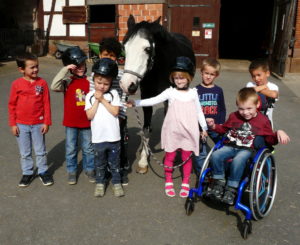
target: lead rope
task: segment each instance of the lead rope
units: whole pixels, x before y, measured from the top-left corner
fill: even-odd
[[[146,149],[147,156],[148,155],[153,158],[154,161],[161,166],[162,166],[165,168],[172,169],[176,169],[182,166],[192,157],[193,153],[191,153],[189,157],[184,161],[177,165],[172,167],[164,165],[161,161],[156,158],[150,148],[146,137],[145,136],[142,125],[141,120],[139,116],[139,114],[136,108],[134,108],[136,115],[137,121],[141,129],[141,134],[143,147]],[[165,177],[163,176],[162,176],[155,171],[151,163],[151,159],[149,159],[149,166],[150,168],[158,177],[163,178]],[[179,176],[173,177],[173,179],[176,179],[182,176],[180,174]]]

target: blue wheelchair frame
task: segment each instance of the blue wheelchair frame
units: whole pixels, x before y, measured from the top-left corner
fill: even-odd
[[[241,182],[239,186],[236,200],[234,206],[235,210],[242,210],[245,214],[245,219],[243,225],[243,238],[247,238],[248,234],[252,232],[252,228],[251,219],[259,220],[268,215],[272,207],[275,198],[277,186],[277,175],[275,162],[272,155],[274,150],[263,146],[263,148],[259,149],[248,165],[249,173]],[[194,209],[194,196],[202,197],[202,195],[206,193],[204,189],[206,176],[213,170],[209,167],[209,159],[212,153],[223,146],[224,138],[215,145],[209,153],[203,165],[199,178],[199,183],[198,188],[191,188],[185,206],[187,215],[190,215]],[[242,197],[248,186],[250,208],[242,203]]]

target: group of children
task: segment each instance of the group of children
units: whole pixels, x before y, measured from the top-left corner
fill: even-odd
[[[127,146],[128,140],[126,111],[124,105],[126,97],[119,86],[119,79],[122,73],[118,72],[117,57],[121,54],[122,48],[121,44],[114,38],[106,38],[100,44],[99,60],[93,65],[91,78],[87,78],[86,55],[79,47],[70,48],[64,52],[62,59],[64,67],[60,70],[53,80],[51,86],[52,91],[64,93],[64,112],[63,123],[65,127],[66,141],[65,147],[66,153],[66,166],[68,174],[68,182],[71,186],[77,183],[78,173],[78,162],[79,142],[82,152],[82,167],[90,182],[96,183],[94,196],[103,196],[105,191],[105,184],[111,175],[114,195],[118,197],[124,196],[122,185],[128,185],[128,177],[129,165],[127,157]],[[9,124],[13,133],[16,137],[20,151],[21,159],[22,177],[19,183],[20,188],[28,186],[35,177],[32,155],[32,145],[35,152],[37,164],[38,174],[43,184],[48,186],[53,184],[53,177],[48,170],[45,145],[45,136],[51,124],[51,115],[49,90],[46,82],[38,76],[38,59],[34,55],[27,54],[17,58],[17,66],[23,76],[12,83],[11,91],[8,105],[9,109]]]
[[[121,44],[115,38],[106,38],[100,44],[99,60],[93,65],[91,78],[87,78],[86,55],[80,48],[76,47],[67,50],[62,57],[64,66],[53,79],[51,86],[52,91],[64,93],[64,122],[66,137],[66,166],[68,174],[68,182],[71,186],[77,183],[78,173],[78,163],[77,159],[79,141],[82,151],[82,167],[90,182],[96,183],[94,196],[101,197],[105,195],[106,186],[110,172],[113,192],[116,197],[124,196],[123,185],[127,185],[129,166],[127,155],[128,132],[127,127],[126,107],[141,106],[150,106],[168,100],[168,108],[161,131],[161,146],[165,151],[165,194],[170,197],[176,196],[172,178],[173,162],[178,151],[186,162],[183,166],[183,177],[179,195],[184,198],[188,196],[190,177],[193,165],[191,155],[195,155],[195,165],[196,173],[200,171],[208,152],[207,135],[216,143],[226,133],[226,139],[223,147],[212,154],[211,162],[213,177],[213,181],[208,194],[229,204],[233,204],[237,188],[253,148],[280,143],[286,144],[291,139],[283,130],[272,131],[272,109],[269,105],[271,98],[278,99],[278,86],[268,81],[270,73],[267,63],[263,61],[255,61],[251,63],[249,70],[253,80],[244,88],[239,91],[236,102],[238,108],[225,122],[226,112],[223,89],[213,83],[220,73],[220,63],[214,59],[204,59],[201,69],[202,82],[194,89],[189,86],[195,74],[195,66],[188,57],[177,57],[170,75],[170,87],[154,98],[126,102],[127,97],[118,86],[122,71],[115,62],[122,50]],[[46,156],[45,137],[51,123],[50,95],[47,83],[38,76],[39,67],[37,57],[27,54],[17,59],[18,70],[24,75],[12,83],[9,101],[9,123],[12,133],[17,139],[21,157],[22,178],[19,183],[20,188],[28,186],[35,177],[32,155],[32,145],[35,152],[38,175],[45,186],[53,185],[53,178],[48,169]],[[225,162],[230,158],[234,160],[230,163],[228,179],[225,179]],[[267,117],[259,110],[264,110]]]
[[[223,147],[213,152],[210,162],[213,180],[208,190],[208,195],[230,205],[233,205],[239,184],[243,175],[246,165],[254,150],[264,146],[271,146],[278,143],[287,144],[290,140],[289,136],[282,130],[272,131],[272,109],[272,100],[278,99],[278,87],[267,80],[270,75],[269,66],[265,60],[254,60],[248,69],[254,82],[249,82],[246,87],[239,91],[236,99],[237,111],[230,114],[225,122],[226,110],[223,89],[213,83],[220,73],[220,63],[214,59],[204,59],[201,69],[202,82],[195,88],[188,88],[194,76],[194,68],[190,59],[186,57],[178,57],[170,75],[170,81],[173,86],[167,89],[157,96],[152,98],[127,102],[128,107],[137,106],[151,106],[168,100],[168,110],[163,123],[161,135],[161,146],[165,151],[165,192],[167,196],[172,197],[176,195],[172,179],[172,166],[178,149],[181,154],[182,160],[187,162],[183,165],[183,177],[179,196],[185,198],[189,193],[189,180],[192,169],[191,153],[195,154],[195,169],[198,174],[208,153],[207,135],[216,143],[226,135]],[[228,159],[232,159],[229,167],[225,166]],[[225,177],[225,171],[228,167],[229,171],[227,179]],[[199,138],[202,143],[199,152]],[[202,131],[199,136],[199,123]]]

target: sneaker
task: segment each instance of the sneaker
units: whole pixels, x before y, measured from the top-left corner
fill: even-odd
[[[95,172],[93,171],[86,171],[85,173],[88,178],[89,182],[91,183],[95,183],[96,182],[95,177]]]
[[[121,182],[123,186],[127,186],[129,182],[129,180],[127,176],[123,176],[122,175]]]
[[[68,184],[73,185],[75,185],[77,183],[77,179],[76,172],[72,173],[69,173],[68,176]]]
[[[96,185],[94,193],[94,196],[97,197],[103,197],[105,193],[105,185],[103,184],[99,184],[101,183],[97,184]]]
[[[225,181],[221,180],[215,180],[213,183],[212,187],[207,190],[207,195],[210,196],[211,196],[217,199],[221,199],[223,195],[224,191],[225,183]]]
[[[34,178],[34,175],[23,175],[18,185],[20,187],[25,187],[29,186],[31,182]]]
[[[224,195],[222,199],[222,203],[223,202],[229,205],[234,205],[234,201],[236,196],[237,190],[236,188],[226,186]]]
[[[112,188],[113,189],[113,193],[115,197],[121,197],[125,195],[124,192],[124,191],[121,184],[114,184]]]
[[[52,174],[51,176],[48,172],[46,172],[42,174],[39,174],[39,177],[42,182],[44,186],[48,186],[53,185],[54,181],[53,180]]]

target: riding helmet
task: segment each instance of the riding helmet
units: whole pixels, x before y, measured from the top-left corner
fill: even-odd
[[[172,67],[172,71],[182,71],[187,72],[193,77],[195,73],[195,67],[191,60],[188,57],[182,56],[176,58],[176,62],[174,66]]]
[[[62,57],[62,61],[65,67],[66,66],[72,64],[76,65],[77,66],[86,60],[87,58],[86,54],[77,46],[73,46],[75,47],[68,48],[65,52],[64,51]]]
[[[107,76],[115,78],[118,74],[118,67],[117,63],[109,58],[103,58],[95,62],[92,68],[92,72],[96,73],[94,74],[99,74],[105,76]]]

